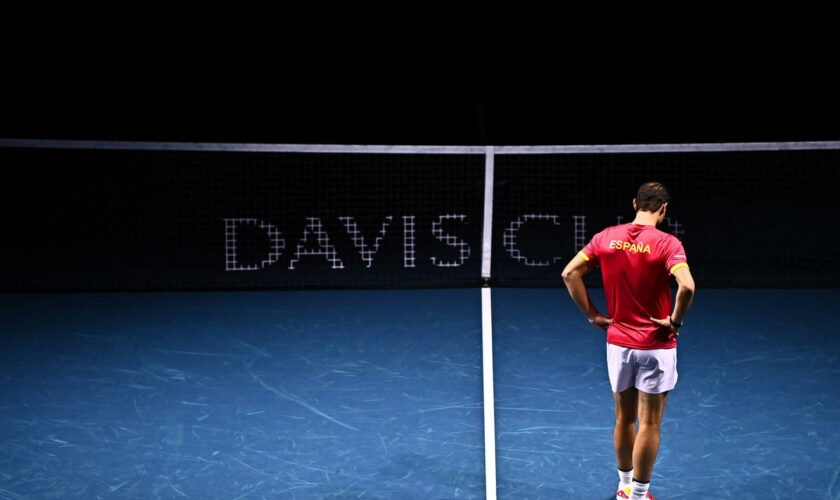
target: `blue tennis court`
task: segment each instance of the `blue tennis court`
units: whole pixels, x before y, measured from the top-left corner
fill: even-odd
[[[477,289],[434,289],[430,290],[168,293],[3,294],[0,301],[2,342],[0,498],[484,498],[485,486],[481,357],[481,303]],[[706,495],[723,498],[837,498],[840,493],[840,436],[835,423],[840,415],[840,340],[834,328],[819,325],[826,313],[840,307],[840,290],[700,290],[680,340],[678,385],[668,402],[653,490],[657,498],[691,498],[701,487]],[[612,399],[606,375],[603,334],[583,321],[563,289],[495,289],[493,309],[498,498],[609,498],[615,481],[612,441]]]
[[[840,434],[834,425],[840,415],[840,341],[834,328],[817,325],[822,314],[840,307],[840,290],[699,290],[692,309],[691,323],[683,328],[679,343],[679,383],[669,398],[662,427],[662,444],[651,485],[656,498],[695,498],[699,492],[710,498],[838,498],[840,491]],[[562,290],[496,290],[493,295],[502,306],[494,308],[499,498],[612,498],[610,489],[616,481],[614,453],[612,447],[613,403],[607,375],[602,333],[586,324]]]

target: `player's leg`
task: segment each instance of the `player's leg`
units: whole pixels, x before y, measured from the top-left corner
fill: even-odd
[[[650,482],[660,443],[660,427],[668,393],[652,394],[639,391],[639,405],[638,409],[639,427],[633,448],[632,459],[635,480],[646,483]]]
[[[631,493],[633,444],[636,436],[637,398],[638,390],[633,386],[636,375],[632,349],[608,344],[607,349],[607,362],[611,387],[613,391],[615,402],[616,422],[614,430],[614,441],[619,480],[616,496],[617,499],[627,499]]]
[[[660,445],[660,427],[669,392],[675,387],[678,377],[676,366],[676,349],[640,350],[635,351],[636,371],[636,379],[634,384],[639,393],[638,406],[639,425],[633,451],[633,460],[634,470],[633,474],[632,499],[653,498],[648,492],[654,466]]]
[[[618,469],[626,471],[633,469],[633,455],[634,443],[636,439],[636,426],[638,403],[638,392],[635,387],[631,387],[621,392],[614,393],[615,405],[615,415],[614,444],[617,461]]]

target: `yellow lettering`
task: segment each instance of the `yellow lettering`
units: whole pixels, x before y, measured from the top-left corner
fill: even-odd
[[[609,244],[609,248],[637,253],[644,253],[651,254],[652,252],[650,244],[645,244],[641,242],[629,242],[621,240],[611,240]]]

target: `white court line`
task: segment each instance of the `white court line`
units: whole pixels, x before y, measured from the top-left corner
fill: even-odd
[[[496,474],[494,396],[493,365],[492,322],[491,297],[491,290],[488,286],[481,289],[482,299],[482,343],[483,377],[484,423],[485,455],[486,497],[489,500],[496,500]]]

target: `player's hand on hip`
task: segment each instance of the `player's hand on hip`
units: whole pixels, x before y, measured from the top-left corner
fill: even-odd
[[[655,324],[666,330],[673,336],[679,336],[679,331],[675,330],[670,321],[670,317],[666,317],[662,319],[659,319],[651,317],[649,319]]]
[[[596,327],[600,329],[605,330],[613,323],[613,319],[607,317],[599,314],[597,314],[590,318],[589,319],[589,323]]]

